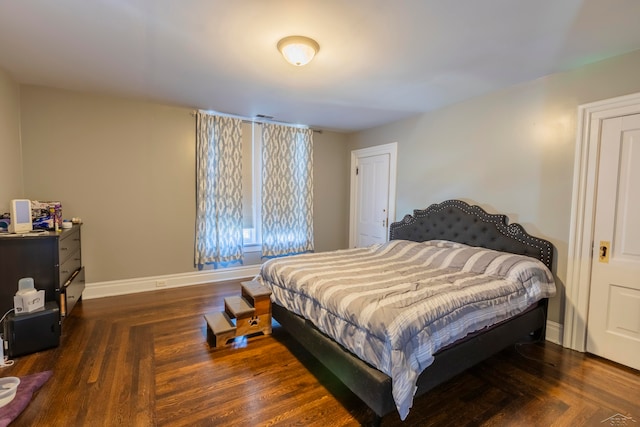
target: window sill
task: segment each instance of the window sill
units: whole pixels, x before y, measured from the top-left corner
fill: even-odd
[[[246,253],[250,253],[261,252],[262,248],[263,247],[259,244],[251,244],[247,245],[244,245],[243,248],[243,252]]]

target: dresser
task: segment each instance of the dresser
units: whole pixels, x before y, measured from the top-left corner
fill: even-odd
[[[81,225],[75,225],[69,229],[64,229],[58,232],[53,231],[15,235],[0,235],[0,317],[13,307],[13,297],[17,291],[19,278],[30,277],[34,279],[34,284],[37,289],[45,291],[45,301],[58,303],[61,316],[67,316],[81,296],[85,286],[84,270],[81,254]]]

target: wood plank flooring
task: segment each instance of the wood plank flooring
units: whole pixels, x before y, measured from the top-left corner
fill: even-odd
[[[12,425],[25,426],[354,426],[367,424],[374,414],[311,356],[297,346],[295,340],[275,323],[272,335],[241,340],[224,349],[214,350],[207,346],[204,314],[223,309],[223,298],[240,292],[239,281],[194,286],[85,301],[81,301],[64,323],[61,347],[17,358],[14,366],[2,369],[1,376],[20,376],[45,370],[53,370],[53,377],[39,390],[26,410]],[[417,399],[406,421],[402,423],[395,412],[383,418],[382,426],[440,426],[444,425],[513,426],[577,426],[640,425],[640,373],[595,357],[567,350],[550,343],[513,346]]]

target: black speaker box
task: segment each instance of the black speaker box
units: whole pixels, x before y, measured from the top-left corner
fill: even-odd
[[[47,302],[43,309],[30,313],[26,313],[17,315],[10,313],[6,318],[4,322],[4,340],[8,343],[7,356],[12,357],[24,355],[59,346],[61,329],[60,312],[56,302]]]

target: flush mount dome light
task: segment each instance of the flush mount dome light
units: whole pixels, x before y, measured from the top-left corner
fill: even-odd
[[[277,47],[287,61],[293,65],[298,66],[303,66],[310,62],[319,50],[319,44],[314,40],[310,38],[302,36],[289,36],[282,39],[278,42]]]

